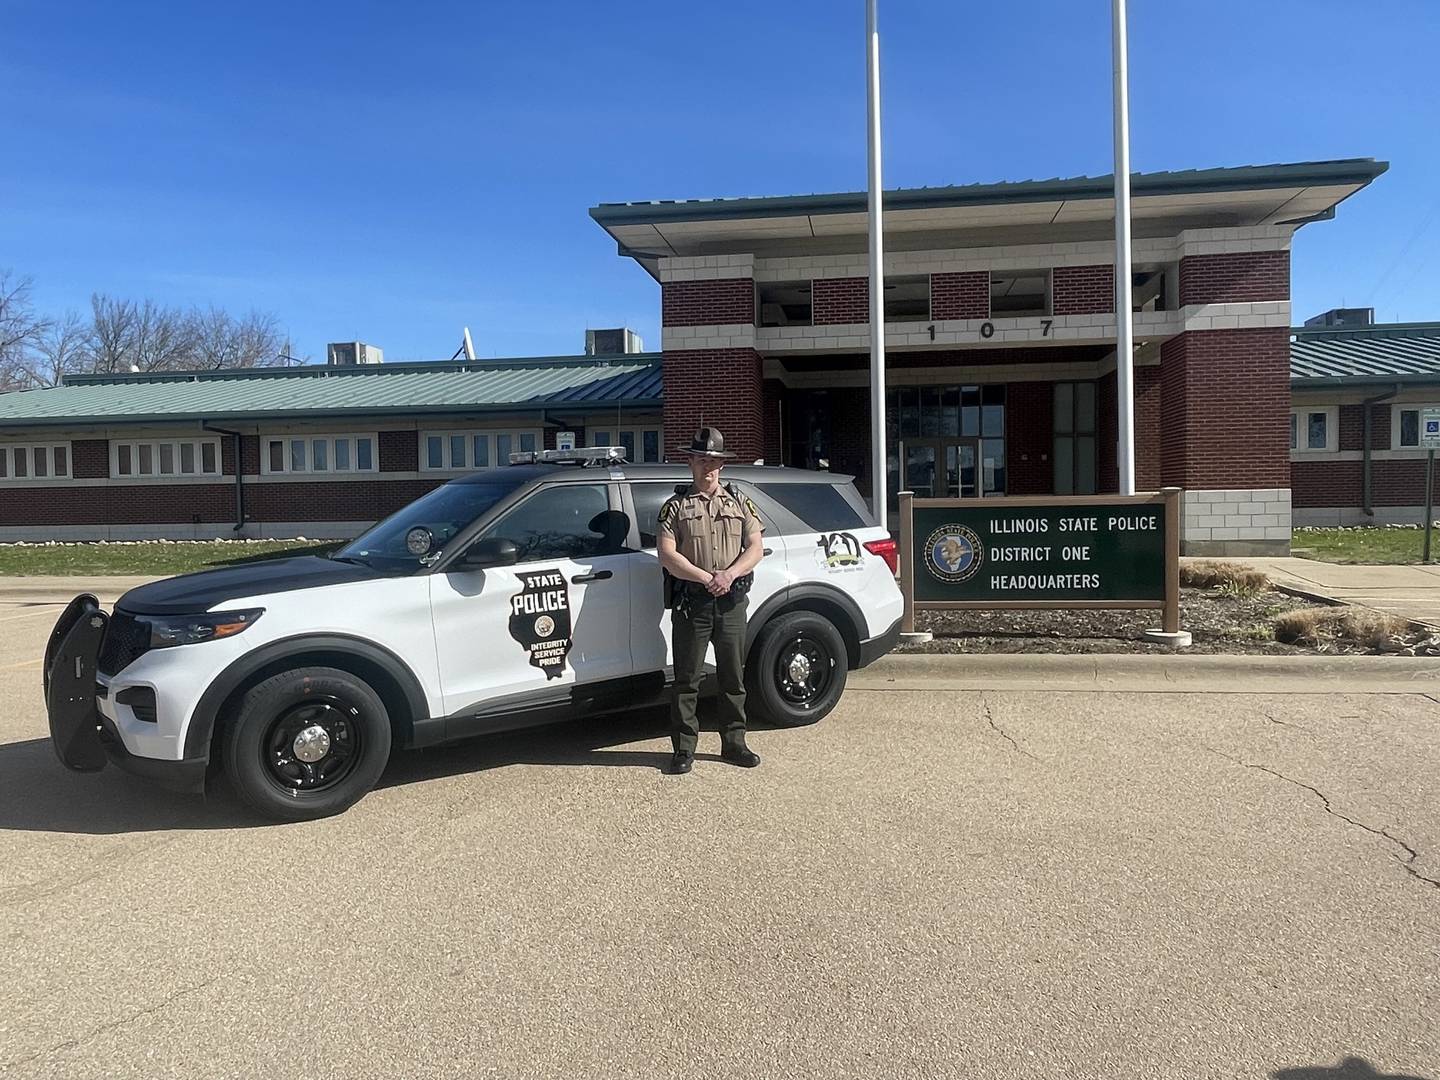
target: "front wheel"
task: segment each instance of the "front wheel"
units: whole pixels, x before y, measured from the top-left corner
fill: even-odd
[[[388,761],[391,745],[390,721],[383,701],[365,681],[344,670],[311,666],[283,672],[252,687],[241,700],[236,716],[226,727],[223,761],[229,780],[243,799],[261,814],[279,821],[311,820],[343,812],[374,787]]]
[[[747,667],[747,690],[754,712],[762,719],[780,726],[792,727],[815,723],[833,709],[843,693],[847,674],[848,658],[843,638],[833,623],[822,615],[804,610],[781,615],[763,628],[752,650]]]

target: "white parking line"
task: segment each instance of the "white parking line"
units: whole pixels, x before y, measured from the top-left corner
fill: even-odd
[[[43,614],[53,614],[55,608],[63,608],[64,605],[56,604],[54,605],[46,605],[38,610],[26,612],[22,614],[0,617],[0,622],[16,621],[22,619],[29,618]]]

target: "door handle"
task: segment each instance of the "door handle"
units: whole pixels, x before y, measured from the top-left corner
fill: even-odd
[[[610,579],[613,575],[611,570],[602,570],[591,573],[573,576],[571,579],[572,583],[578,584]]]
[[[763,556],[769,556],[773,554],[773,549],[768,547],[764,547],[762,551]]]

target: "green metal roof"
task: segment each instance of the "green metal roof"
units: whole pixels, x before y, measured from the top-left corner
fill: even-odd
[[[1333,327],[1295,328],[1291,345],[1291,381],[1294,386],[1421,384],[1440,382],[1440,322],[1377,325],[1346,328]]]
[[[304,417],[381,416],[510,411],[556,407],[571,409],[658,406],[661,392],[660,354],[634,354],[612,357],[569,357],[495,360],[470,363],[408,363],[336,368],[323,366],[195,373],[73,377],[60,387],[0,394],[0,428],[63,424],[164,422],[197,420],[234,421]]]
[[[1339,160],[1131,174],[1132,197],[1141,197],[1324,185],[1367,184],[1386,171],[1389,164],[1369,157]],[[590,209],[590,216],[602,225],[611,225],[864,212],[868,206],[866,192],[789,196],[603,203]],[[884,193],[885,210],[896,210],[1043,201],[1111,198],[1115,194],[1111,175],[892,190]]]

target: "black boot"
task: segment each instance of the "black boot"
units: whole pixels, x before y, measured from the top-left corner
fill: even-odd
[[[672,774],[684,774],[690,772],[693,766],[694,758],[693,753],[685,751],[674,751],[668,772]]]
[[[742,745],[734,748],[723,748],[721,756],[724,761],[745,768],[753,768],[759,765],[761,760],[759,755]]]

